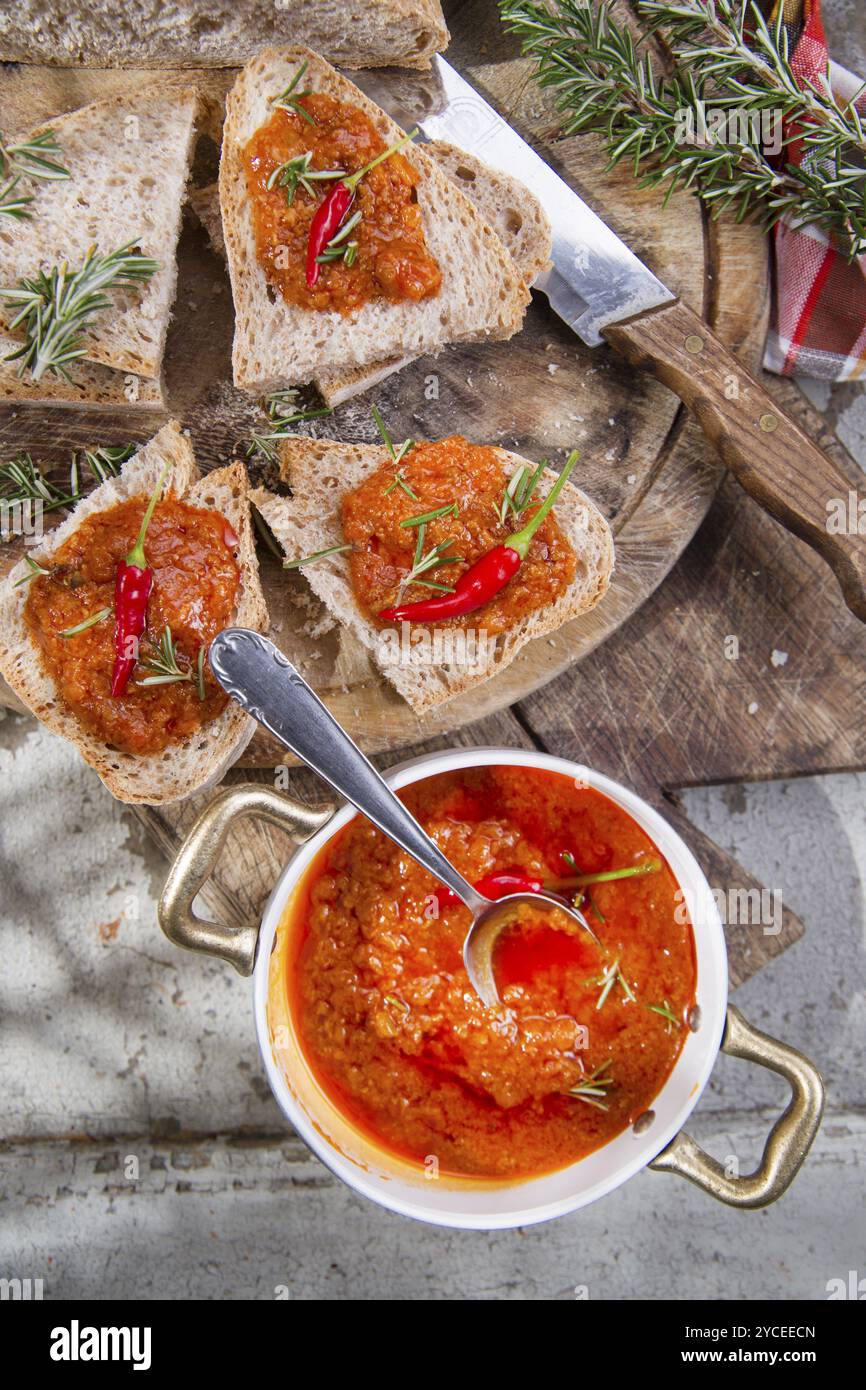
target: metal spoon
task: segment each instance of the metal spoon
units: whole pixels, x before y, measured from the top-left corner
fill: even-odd
[[[566,899],[551,893],[519,893],[494,901],[479,893],[451,864],[283,654],[268,639],[253,631],[230,627],[215,637],[209,652],[210,668],[225,691],[246,711],[381,830],[462,900],[474,919],[464,943],[464,960],[470,980],[485,1005],[495,1008],[500,1002],[493,967],[493,950],[501,932],[519,918],[521,907],[529,906],[535,914],[554,911],[567,914],[597,942],[582,913]]]

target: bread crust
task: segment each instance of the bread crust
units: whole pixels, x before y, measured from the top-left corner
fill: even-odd
[[[265,43],[301,41],[320,51],[328,60],[350,68],[391,65],[420,69],[429,68],[432,55],[447,48],[449,36],[439,0],[353,0],[349,24],[345,0],[222,0],[189,0],[167,7],[163,0],[128,0],[121,6],[101,0],[19,0],[0,16],[0,59],[66,66],[133,67],[236,67],[249,59]]]

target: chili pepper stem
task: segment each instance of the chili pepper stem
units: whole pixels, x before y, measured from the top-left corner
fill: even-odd
[[[575,450],[569,456],[559,476],[538,510],[521,530],[512,534],[505,540],[504,545],[516,551],[522,560],[526,557],[532,538],[539,527],[554,505],[579,457],[579,452]]]
[[[553,879],[546,881],[546,887],[559,891],[584,887],[594,884],[617,881],[617,880],[660,872],[662,866],[659,860],[655,859],[621,869],[582,874],[570,877]]]
[[[162,492],[165,481],[172,466],[172,461],[168,460],[164,465],[155,488],[150,497],[143,517],[141,527],[135,544],[125,557],[125,564],[143,570],[148,567],[144,549],[144,543],[148,527]]]

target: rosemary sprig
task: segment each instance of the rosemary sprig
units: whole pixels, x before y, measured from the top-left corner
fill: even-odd
[[[274,107],[296,113],[311,125],[317,124],[312,116],[300,103],[301,99],[311,95],[309,90],[297,91],[298,85],[308,66],[308,62],[305,60],[295,74],[287,87],[276,97],[272,99],[271,103]]]
[[[314,182],[338,179],[344,177],[345,170],[315,170],[310,167],[312,152],[308,151],[301,155],[295,156],[276,168],[268,178],[266,186],[270,191],[277,186],[285,189],[287,206],[292,206],[296,190],[299,186],[311,196],[315,195]]]
[[[29,453],[20,453],[14,460],[0,466],[0,501],[8,504],[27,501],[40,502],[43,513],[74,505],[85,495],[81,480],[81,464],[76,453],[71,458],[69,488],[65,491],[45,478],[42,469],[34,463]],[[117,476],[121,466],[134,452],[135,446],[130,444],[125,446],[105,447],[83,451],[83,462],[98,483],[104,482],[108,476]]]
[[[673,1031],[673,1027],[682,1027],[683,1023],[682,1019],[677,1017],[670,1007],[667,1000],[664,1000],[662,1005],[651,1004],[645,1005],[648,1010],[659,1015],[667,1021],[668,1025],[666,1030],[669,1034]]]
[[[388,495],[398,487],[402,490],[414,501],[419,501],[418,496],[406,481],[402,471],[401,464],[406,455],[415,445],[415,439],[405,439],[399,447],[395,446],[378,408],[374,405],[370,408],[381,437],[395,465],[395,472],[394,479],[385,490],[384,495]]]
[[[272,427],[269,431],[253,432],[245,450],[246,458],[259,454],[269,463],[277,463],[277,447],[281,441],[293,436],[292,426],[309,420],[330,416],[334,411],[328,407],[298,408],[299,393],[294,387],[270,394],[265,401],[266,412]]]
[[[28,572],[14,583],[13,587],[19,587],[30,582],[38,576],[50,574],[50,570],[41,566],[29,556],[25,556],[24,561],[28,568]]]
[[[602,134],[611,166],[627,158],[643,186],[663,187],[668,199],[677,187],[691,188],[717,216],[731,208],[739,221],[750,214],[767,229],[783,218],[819,226],[842,242],[852,258],[866,251],[866,198],[863,193],[866,134],[854,103],[842,105],[833,98],[828,81],[800,88],[792,69],[781,4],[777,23],[768,25],[756,0],[637,0],[637,10],[649,31],[661,31],[674,63],[670,74],[658,75],[650,53],[614,15],[611,0],[559,0],[555,8],[530,0],[499,0],[506,27],[520,37],[524,51],[535,59],[538,84],[556,93],[556,106],[563,114],[565,135],[592,128]],[[756,130],[763,113],[771,112],[803,143],[803,160],[799,165],[767,153]],[[737,112],[738,119],[711,140],[692,138],[681,118],[690,112],[691,131],[707,132],[706,112]]]
[[[70,380],[65,364],[84,355],[85,349],[81,344],[81,335],[97,312],[110,306],[111,301],[103,291],[138,284],[150,278],[159,267],[156,261],[140,254],[134,240],[101,257],[96,246],[91,246],[79,270],[70,271],[66,263],[47,272],[41,271],[32,279],[22,279],[16,287],[0,289],[0,297],[19,307],[9,326],[12,331],[23,325],[25,340],[21,347],[4,358],[7,362],[20,359],[19,376],[29,369],[35,382],[47,371]]]
[[[20,180],[17,176],[8,180],[0,189],[0,214],[19,220],[25,219],[32,216],[28,206],[34,201],[33,196],[15,192]]]
[[[61,155],[61,148],[55,139],[53,129],[49,128],[32,138],[18,143],[6,143],[0,133],[0,177],[23,176],[52,181],[70,178],[69,170],[52,156]]]
[[[89,616],[76,625],[61,631],[59,634],[62,638],[66,639],[83,632],[102,622],[113,614],[113,608],[108,606]]]
[[[316,257],[317,263],[322,264],[342,258],[350,268],[356,261],[359,243],[355,240],[345,241],[349,234],[360,221],[363,215],[361,210],[357,210],[328,242],[323,252]]]
[[[407,518],[400,523],[402,528],[412,528],[416,526],[423,526],[433,520],[446,516],[459,517],[459,504],[455,501],[414,517]]]
[[[297,569],[334,554],[345,552],[353,549],[352,544],[340,544],[312,553],[305,557],[293,561],[283,560],[283,567],[288,570]]]
[[[571,1088],[567,1093],[571,1097],[605,1111],[609,1108],[605,1101],[608,1092],[608,1088],[614,1084],[614,1078],[606,1073],[612,1062],[608,1058],[604,1063],[600,1064],[585,1080]]]
[[[426,526],[423,522],[419,527],[412,567],[408,573],[400,580],[399,590],[401,595],[410,585],[418,583],[441,592],[453,592],[453,587],[423,577],[428,571],[443,566],[463,562],[463,557],[444,554],[454,542],[451,538],[437,544],[425,552],[424,547]]]
[[[6,143],[0,133],[0,214],[19,220],[32,217],[29,206],[34,200],[32,195],[14,192],[22,178],[49,180],[65,179],[70,177],[69,171],[51,156],[60,154],[60,147],[55,141],[53,131],[48,129],[37,136],[19,143]]]
[[[185,681],[196,681],[200,700],[205,698],[203,674],[204,645],[199,650],[196,669],[184,669],[179,664],[177,654],[170,627],[167,623],[153,655],[140,663],[142,669],[151,673],[135,683],[142,687],[156,686]]]
[[[637,1002],[634,993],[620,970],[619,959],[607,967],[603,974],[596,982],[602,989],[596,1004],[596,1010],[600,1010],[604,1005],[611,991],[616,984],[620,985],[629,1002]]]

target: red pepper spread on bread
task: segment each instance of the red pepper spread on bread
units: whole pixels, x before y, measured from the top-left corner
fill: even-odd
[[[509,504],[500,453],[491,447],[472,444],[459,435],[436,442],[413,444],[397,464],[387,462],[342,500],[341,517],[356,598],[366,614],[376,623],[433,622],[440,626],[484,629],[491,636],[511,630],[519,621],[559,600],[577,575],[578,558],[546,500],[533,495],[520,510],[518,489],[512,484]],[[534,471],[526,466],[527,485]]]
[[[438,293],[442,278],[439,266],[427,247],[417,192],[418,173],[401,151],[409,136],[388,147],[364,110],[326,94],[300,91],[301,68],[292,85],[273,103],[277,109],[249,140],[243,152],[243,164],[252,212],[257,257],[270,285],[289,303],[311,310],[335,310],[347,315],[373,301],[420,301]]]
[[[230,621],[240,580],[235,554],[239,540],[227,520],[215,511],[194,507],[170,495],[158,500],[145,528],[148,498],[133,498],[85,518],[53,556],[49,571],[32,579],[24,611],[25,624],[62,701],[86,730],[120,751],[143,755],[161,751],[219,716],[228,700],[209,672],[205,655],[212,638]],[[143,529],[146,555],[137,552]]]

